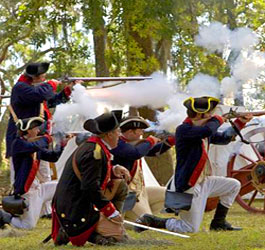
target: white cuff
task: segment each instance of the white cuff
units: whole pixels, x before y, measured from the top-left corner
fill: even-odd
[[[109,219],[113,218],[119,215],[120,215],[119,211],[115,210],[110,216],[108,216]]]

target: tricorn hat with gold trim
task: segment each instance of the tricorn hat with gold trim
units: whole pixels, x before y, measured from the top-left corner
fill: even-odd
[[[220,100],[214,97],[206,96],[202,96],[204,97],[199,97],[193,98],[195,97],[190,97],[185,100],[184,99],[183,105],[188,109],[193,111],[197,113],[206,113],[212,111],[217,105],[220,101]]]

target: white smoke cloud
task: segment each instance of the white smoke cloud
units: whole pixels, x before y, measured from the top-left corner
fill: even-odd
[[[257,45],[259,41],[258,36],[257,34],[252,31],[254,30],[244,27],[233,30],[234,31],[230,32],[230,45],[231,49],[241,50],[242,49],[248,49],[252,48]]]
[[[168,99],[174,92],[174,87],[172,83],[165,76],[160,73],[155,73],[150,77],[154,78],[152,80],[148,80],[137,82],[129,82],[109,88],[94,90],[88,90],[87,93],[91,98],[95,98],[97,101],[101,101],[106,103],[110,105],[117,105],[121,106],[128,105],[136,107],[147,106],[154,109],[163,107]]]
[[[157,111],[158,126],[151,129],[156,130],[164,130],[172,133],[175,131],[176,127],[182,123],[186,116],[186,109],[183,104],[183,101],[187,98],[191,96],[195,97],[206,96],[211,96],[219,98],[220,96],[220,84],[218,80],[214,77],[200,73],[199,73],[188,83],[187,88],[187,93],[177,93],[170,98],[167,102],[168,109],[162,112]]]
[[[199,34],[195,38],[195,42],[196,44],[205,48],[211,52],[219,52],[226,53],[230,50],[239,52],[239,55],[235,61],[230,63],[231,65],[231,77],[225,77],[221,82],[221,92],[226,98],[232,94],[236,95],[239,88],[250,80],[255,81],[265,69],[265,58],[264,53],[253,50],[254,48],[259,42],[258,35],[251,29],[244,27],[238,28],[234,30],[231,30],[226,26],[218,22],[211,22],[208,26],[204,26],[199,29]],[[202,95],[200,88],[196,88],[193,86],[195,93],[190,93],[194,95]],[[196,83],[189,83],[195,85],[200,82],[198,81],[194,82]],[[211,88],[214,84],[208,86]]]
[[[55,130],[60,130],[65,132],[71,130],[82,130],[82,124],[78,127],[77,125],[79,120],[83,122],[85,120],[89,118],[94,118],[107,110],[122,109],[126,106],[130,105],[135,107],[148,106],[154,109],[163,107],[167,104],[167,100],[174,94],[174,88],[173,83],[169,81],[166,77],[159,73],[152,74],[152,80],[147,80],[136,82],[129,82],[108,88],[91,89],[87,89],[83,86],[79,84],[75,85],[72,94],[72,103],[62,104],[57,106],[53,119]]]
[[[199,33],[195,38],[195,44],[202,47],[207,48],[208,51],[213,52],[217,51],[218,52],[223,52],[223,51],[229,42],[230,36],[230,31],[228,27],[219,22],[213,22],[208,26],[203,26],[199,29]]]
[[[249,55],[241,53],[241,54],[237,59],[233,67],[232,72],[233,76],[238,80],[245,82],[249,80],[255,80],[265,68],[265,54],[261,52],[253,52],[249,54]]]
[[[189,97],[185,94],[176,94],[169,99],[168,104],[169,108],[163,112],[157,112],[157,117],[158,123],[157,130],[164,130],[169,132],[174,133],[175,130],[177,126],[181,124],[186,116],[186,109],[183,105],[183,101]]]
[[[221,84],[221,94],[222,92],[223,96],[228,97],[232,95],[234,93],[236,93],[239,88],[239,86],[236,81],[236,79],[232,76],[230,77],[226,77],[222,79]]]
[[[219,98],[220,96],[220,84],[217,78],[210,76],[205,74],[199,73],[188,83],[187,87],[187,91],[190,95],[191,96],[197,97],[202,96],[211,96]]]

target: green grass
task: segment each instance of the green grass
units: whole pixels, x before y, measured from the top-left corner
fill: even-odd
[[[83,247],[76,248],[69,244],[66,246],[55,247],[51,241],[45,245],[40,242],[50,233],[51,221],[46,219],[41,219],[34,230],[30,231],[17,230],[16,232],[21,235],[16,237],[12,236],[12,237],[3,236],[3,233],[11,229],[2,230],[2,238],[0,232],[0,250],[13,249],[19,250],[40,249],[56,249],[60,250],[67,249],[76,249],[80,250],[85,249],[122,249],[126,249],[130,250],[135,249],[148,249],[152,250],[159,249],[179,249],[192,250],[196,249],[209,250],[215,249],[226,250],[232,249],[233,250],[247,250],[251,249],[256,250],[265,249],[265,215],[251,214],[244,210],[237,204],[235,203],[229,212],[228,221],[234,225],[243,227],[243,231],[235,232],[210,232],[208,231],[210,221],[214,212],[206,213],[199,233],[195,234],[188,234],[192,237],[189,239],[185,239],[173,236],[162,234],[156,232],[146,231],[140,234],[135,233],[131,230],[128,230],[128,234],[134,239],[127,244],[122,244],[115,246],[108,247],[94,246],[88,243]]]

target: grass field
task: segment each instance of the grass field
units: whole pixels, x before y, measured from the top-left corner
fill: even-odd
[[[213,250],[217,249],[224,250],[261,250],[261,249],[265,250],[265,215],[251,214],[242,208],[235,202],[228,215],[228,221],[234,225],[243,227],[243,231],[235,232],[209,232],[209,226],[211,219],[213,216],[213,212],[206,213],[199,233],[195,234],[188,234],[192,237],[186,239],[154,232],[148,231],[138,234],[131,230],[127,230],[132,239],[128,244],[122,244],[109,247],[94,246],[88,243],[83,247],[74,247],[70,244],[62,247],[55,247],[51,241],[45,245],[41,243],[43,239],[47,237],[50,233],[51,227],[51,221],[47,219],[40,219],[35,229],[31,231],[28,231],[13,229],[9,227],[4,230],[0,230],[0,250],[24,250],[47,249],[59,250],[74,249],[82,250],[83,249],[101,249],[118,250],[122,249],[133,250],[147,249],[154,250],[161,249],[165,250],[169,249],[202,250]],[[9,180],[8,171],[6,171],[1,168],[0,175],[0,193],[4,192],[9,189]],[[259,201],[257,205],[264,206],[264,201]]]
[[[214,212],[206,213],[199,233],[195,234],[190,234],[191,238],[187,239],[167,235],[155,232],[148,231],[138,234],[128,229],[128,233],[133,239],[127,244],[123,244],[105,247],[99,246],[94,246],[88,243],[83,247],[79,247],[78,250],[87,249],[125,249],[131,250],[132,249],[148,249],[152,250],[159,249],[180,249],[191,250],[198,249],[207,250],[218,249],[222,250],[233,249],[243,250],[248,249],[254,249],[256,250],[265,249],[265,215],[250,214],[235,203],[229,213],[229,220],[233,225],[242,226],[244,231],[236,232],[209,232],[208,227]],[[50,233],[51,221],[47,219],[41,219],[34,230],[30,231],[16,230],[8,228],[0,232],[0,250],[15,249],[15,250],[48,249],[56,249],[60,250],[67,249],[78,249],[70,244],[66,246],[55,247],[51,241],[45,245],[40,242]]]

